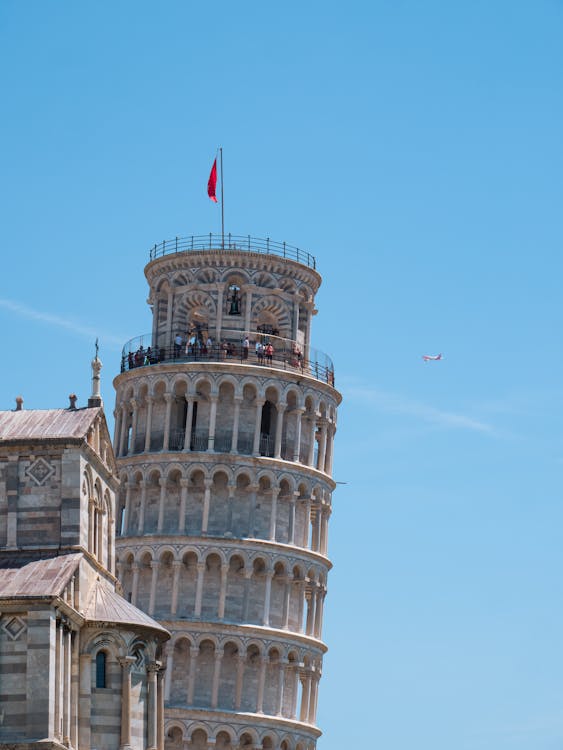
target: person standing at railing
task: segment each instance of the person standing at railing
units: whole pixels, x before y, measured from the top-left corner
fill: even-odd
[[[274,352],[274,349],[271,343],[268,343],[266,346],[264,351],[266,363],[267,363],[271,365]]]
[[[259,365],[263,363],[264,350],[263,345],[260,341],[257,341],[256,344],[256,348],[255,350]]]
[[[177,333],[174,340],[174,355],[176,359],[180,356],[183,340],[181,333]]]
[[[248,359],[249,347],[249,340],[248,335],[245,335],[242,346],[242,351],[243,359],[246,360]]]

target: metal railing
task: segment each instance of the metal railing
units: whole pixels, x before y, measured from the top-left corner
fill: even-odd
[[[150,261],[168,254],[185,252],[208,251],[215,252],[236,251],[251,252],[269,255],[274,255],[296,261],[311,268],[316,270],[316,258],[309,253],[285,242],[279,242],[273,241],[269,238],[264,239],[251,237],[250,235],[234,235],[230,233],[223,235],[210,233],[206,235],[195,235],[184,237],[178,237],[155,244],[150,250]]]
[[[256,365],[298,372],[334,386],[335,382],[333,361],[323,352],[310,348],[308,358],[303,356],[294,341],[253,331],[249,338],[249,347],[245,349],[241,331],[223,331],[224,337],[220,343],[205,344],[199,341],[193,343],[185,342],[180,345],[163,346],[153,343],[152,334],[147,334],[132,339],[125,344],[122,351],[121,373],[135,368],[170,362],[227,362]],[[272,344],[272,354],[267,354],[264,344]],[[257,342],[264,346],[260,352],[256,347]]]

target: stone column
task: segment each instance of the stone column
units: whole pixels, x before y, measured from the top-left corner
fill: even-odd
[[[130,408],[132,412],[132,424],[130,444],[129,446],[128,455],[131,455],[135,453],[135,447],[137,428],[138,414],[138,410],[137,408],[138,404],[135,399],[131,399],[129,403]]]
[[[152,560],[150,564],[152,572],[151,579],[150,597],[149,602],[148,614],[152,616],[155,610],[155,605],[156,591],[158,580],[158,574],[160,563],[156,560]]]
[[[164,700],[170,700],[171,681],[173,665],[173,657],[167,651],[166,662],[165,678],[164,689]],[[170,647],[169,642],[166,647],[166,648],[173,651],[173,647]]]
[[[304,548],[309,548],[309,539],[311,519],[311,498],[303,498],[305,512],[304,517],[304,522],[303,537],[301,546]]]
[[[228,578],[229,564],[224,562],[221,566],[221,573],[220,594],[218,608],[218,619],[224,619],[225,604],[226,598],[227,584]]]
[[[187,403],[187,414],[186,418],[185,431],[184,444],[183,451],[186,452],[190,450],[193,417],[194,401],[194,397],[186,395],[185,399]]]
[[[218,395],[211,395],[210,398],[210,418],[209,423],[208,446],[208,452],[214,452],[215,444],[216,419],[217,411]]]
[[[297,582],[298,592],[298,632],[303,634],[303,613],[305,602],[305,589],[306,583],[304,580],[300,580]]]
[[[179,511],[178,528],[179,532],[184,532],[185,528],[186,512],[187,496],[188,492],[189,480],[184,478],[180,479],[181,490]]]
[[[267,656],[262,653],[261,658],[259,676],[258,684],[257,699],[257,705],[256,712],[260,714],[263,713],[263,703],[264,693],[265,679],[267,663]]]
[[[105,507],[98,509],[97,518],[98,527],[97,540],[97,547],[96,556],[99,562],[103,564],[103,552],[104,530],[104,524],[103,520],[106,513]],[[109,554],[109,548],[108,551]]]
[[[279,403],[277,407],[277,412],[276,429],[274,451],[274,458],[278,459],[282,458],[281,457],[282,433],[283,429],[283,419],[286,408],[286,404]]]
[[[255,534],[254,528],[255,522],[256,504],[257,500],[255,496],[260,486],[249,484],[246,489],[249,494],[249,509],[248,532],[248,537],[254,538]]]
[[[128,481],[125,484],[126,490],[125,503],[123,516],[121,520],[120,536],[125,536],[127,534],[129,523],[131,500],[131,490],[135,485]]]
[[[122,402],[121,407],[121,419],[120,436],[118,456],[122,456],[125,455],[125,446],[127,434],[127,429],[126,425],[127,421],[127,411],[126,406],[124,402]]]
[[[239,431],[240,409],[243,400],[242,397],[234,397],[234,410],[233,425],[232,436],[231,453],[238,453],[238,435]]]
[[[63,622],[63,708],[62,712],[63,724],[63,742],[67,747],[71,747],[71,739],[70,735],[71,731],[71,640],[72,634],[71,627],[69,622]]]
[[[250,579],[251,579],[253,572],[252,568],[250,566],[249,568],[245,568],[244,573],[245,580],[244,581],[243,604],[242,608],[243,614],[243,621],[248,621],[249,597]]]
[[[213,483],[213,479],[205,478],[204,481],[204,497],[203,501],[202,524],[202,535],[207,535],[209,517],[211,489]]]
[[[329,423],[327,431],[327,442],[324,472],[329,475],[332,475],[333,449],[334,443],[334,427],[333,423]]]
[[[158,734],[158,713],[157,674],[161,666],[160,662],[150,662],[147,667],[147,750],[157,750]]]
[[[273,487],[271,490],[271,510],[270,517],[269,540],[276,542],[277,507],[277,499],[279,495],[280,489],[279,487]]]
[[[139,510],[138,527],[137,531],[139,535],[142,535],[144,531],[144,520],[146,505],[146,494],[147,484],[146,480],[142,480],[139,482],[140,488],[140,501]]]
[[[167,307],[166,330],[166,346],[171,349],[172,343],[172,326],[173,304],[173,292],[169,290],[167,298]]]
[[[163,452],[167,452],[169,450],[170,430],[171,415],[172,405],[174,398],[173,394],[169,392],[164,394],[164,398],[166,403],[165,422],[164,426],[163,449],[162,447]]]
[[[114,433],[113,448],[115,456],[117,456],[120,443],[120,412],[117,407],[113,412],[114,419],[115,425]]]
[[[260,436],[261,428],[262,412],[262,408],[265,402],[265,399],[256,399],[256,408],[255,427],[254,431],[253,454],[255,456],[260,456]]]
[[[289,519],[288,538],[288,542],[291,546],[295,544],[295,532],[296,510],[296,504],[299,493],[296,491],[290,495],[289,500]]]
[[[297,716],[298,687],[300,678],[299,669],[296,663],[292,670],[293,674],[293,695],[291,705],[290,713],[290,717],[292,720],[296,720]]]
[[[315,724],[317,698],[318,690],[319,678],[316,672],[311,675],[309,708],[308,716],[307,720],[309,724]]]
[[[245,656],[239,655],[237,662],[237,669],[235,691],[235,711],[239,711],[240,709],[242,698],[242,691],[244,674],[245,660]]]
[[[316,417],[313,413],[309,418],[310,420],[309,448],[307,460],[307,465],[313,468],[314,458],[315,441],[316,429]]]
[[[266,571],[266,575],[265,594],[264,601],[263,620],[262,624],[265,626],[269,626],[270,622],[270,613],[271,591],[271,586],[273,574],[273,571],[270,570]]]
[[[197,666],[197,662],[199,655],[199,648],[192,646],[190,649],[190,661],[188,679],[188,690],[187,701],[188,705],[193,705],[194,695],[195,679]]]
[[[201,615],[202,604],[203,588],[203,583],[205,568],[205,563],[199,562],[197,565],[197,580],[196,589],[195,606],[194,615],[199,618]]]
[[[293,340],[297,341],[298,332],[299,328],[299,301],[298,294],[299,293],[295,292],[295,298],[293,304],[293,315],[292,336]]]
[[[61,619],[57,619],[56,624],[55,667],[55,695],[54,718],[54,733],[56,739],[62,740],[62,713],[63,711],[64,661],[63,628]]]
[[[220,678],[221,664],[223,656],[223,649],[218,649],[215,654],[214,669],[213,673],[212,684],[211,707],[215,709],[217,708],[218,700],[219,682]]]
[[[322,627],[324,606],[324,602],[326,595],[326,588],[320,588],[317,602],[316,617],[316,637],[320,639],[322,638]]]
[[[78,719],[79,725],[79,733],[78,744],[79,750],[90,750],[91,742],[91,671],[92,659],[90,653],[80,655],[79,694],[79,715]]]
[[[157,532],[162,532],[164,523],[165,505],[166,501],[167,479],[162,476],[159,480],[160,489],[159,506],[158,520],[157,527]]]
[[[137,562],[132,562],[132,580],[131,603],[136,606],[138,591],[139,569],[139,566]]]
[[[226,524],[227,530],[225,536],[229,537],[233,537],[233,505],[236,489],[236,485],[228,485],[229,495],[227,503],[227,520]]]
[[[302,422],[303,409],[295,409],[296,421],[295,440],[294,444],[293,457],[294,462],[300,462],[300,446],[301,442]]]
[[[144,452],[150,452],[151,443],[152,421],[152,416],[154,400],[151,396],[147,396],[147,415],[145,433],[145,437]]]
[[[172,564],[173,570],[172,594],[171,599],[171,616],[174,617],[177,612],[178,593],[179,585],[179,579],[180,573],[183,565],[182,561],[174,560]]]
[[[312,547],[315,552],[321,552],[321,532],[322,502],[320,499],[316,499],[314,514],[313,537],[313,542]]]
[[[288,663],[286,659],[280,658],[279,664],[278,679],[277,706],[276,715],[280,718],[283,714],[284,692],[285,675],[286,667]]]
[[[79,709],[79,682],[80,674],[79,651],[79,635],[76,631],[71,638],[71,715],[70,738],[71,747],[78,748],[78,731]]]
[[[157,673],[157,750],[164,750],[164,680],[166,669],[161,665]]]
[[[132,747],[131,742],[131,669],[136,660],[135,657],[129,656],[117,658],[122,669],[121,707],[121,733],[119,750],[131,750]]]
[[[327,437],[327,423],[324,418],[321,422],[321,431],[319,448],[317,466],[318,471],[324,471],[325,459],[326,455]]]
[[[300,710],[300,715],[299,720],[302,722],[307,722],[308,720],[309,707],[310,689],[310,673],[307,669],[300,677],[302,685],[302,698]]]
[[[95,554],[94,544],[95,536],[95,501],[93,497],[90,497],[88,501],[88,550],[91,554]]]
[[[223,295],[224,291],[222,287],[217,288],[217,303],[216,326],[216,343],[219,344],[221,339],[221,334],[223,311]]]
[[[292,582],[288,575],[285,583],[284,598],[282,618],[282,628],[287,630],[289,627],[289,620],[290,608],[291,592]]]
[[[306,635],[313,636],[314,632],[314,628],[316,604],[316,584],[312,583],[306,594],[308,604],[307,608]]]
[[[252,288],[247,287],[246,291],[245,310],[245,323],[244,327],[246,332],[250,333],[251,320],[252,300]]]
[[[321,531],[320,552],[325,556],[327,555],[328,545],[328,522],[330,515],[330,508],[327,504],[322,508],[321,519]]]

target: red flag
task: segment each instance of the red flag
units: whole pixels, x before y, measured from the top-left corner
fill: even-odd
[[[211,170],[208,182],[207,190],[209,198],[217,204],[216,192],[217,176],[217,160],[215,159]]]

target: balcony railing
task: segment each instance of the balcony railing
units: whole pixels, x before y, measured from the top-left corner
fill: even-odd
[[[333,386],[335,386],[334,367],[329,356],[310,347],[308,358],[303,356],[294,341],[280,337],[254,332],[249,336],[249,348],[245,348],[239,331],[224,331],[224,339],[219,343],[205,344],[199,341],[192,343],[184,342],[180,345],[162,346],[154,342],[151,333],[134,338],[126,343],[122,350],[121,373],[136,368],[171,362],[226,362],[257,365],[302,373]],[[257,342],[263,345],[272,344],[273,351],[270,355],[266,354],[264,348],[261,352],[256,349]]]
[[[246,236],[228,234],[224,235],[210,233],[206,235],[179,237],[156,244],[150,249],[150,261],[168,254],[203,251],[219,252],[234,251],[250,252],[269,255],[274,255],[296,261],[311,268],[316,270],[316,259],[311,254],[285,242],[275,242],[269,238],[263,239]]]

